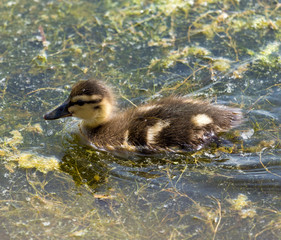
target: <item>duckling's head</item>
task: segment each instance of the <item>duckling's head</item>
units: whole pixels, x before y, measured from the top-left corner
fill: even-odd
[[[111,90],[100,82],[92,79],[84,81],[81,81],[74,85],[70,94],[66,101],[59,106],[53,110],[44,115],[44,120],[53,120],[61,118],[73,116],[82,119],[85,126],[96,127],[108,121],[112,113],[114,100]]]

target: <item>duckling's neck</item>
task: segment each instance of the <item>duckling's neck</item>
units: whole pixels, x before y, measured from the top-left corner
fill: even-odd
[[[101,122],[100,120],[99,122],[98,118],[96,121],[86,120],[82,120],[82,128],[85,129],[92,129],[97,128],[102,125]],[[102,124],[103,123],[106,121],[102,121]]]

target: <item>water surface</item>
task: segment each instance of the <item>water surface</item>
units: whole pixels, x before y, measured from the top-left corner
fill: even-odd
[[[280,143],[281,108],[280,53],[280,4],[273,1],[185,1],[181,0],[167,1],[89,1],[85,0],[55,1],[11,1],[5,0],[0,3],[0,134],[0,233],[1,239],[209,239],[280,239],[281,160]],[[159,97],[177,94],[204,99],[242,109],[245,116],[245,123],[222,137],[226,139],[219,149],[205,149],[199,152],[183,154],[168,154],[124,159],[105,152],[100,152],[82,145],[70,135],[67,127],[76,123],[71,119],[45,122],[42,115],[68,97],[71,85],[81,79],[86,79],[91,77],[99,79],[112,86],[117,96],[121,108],[146,102]]]

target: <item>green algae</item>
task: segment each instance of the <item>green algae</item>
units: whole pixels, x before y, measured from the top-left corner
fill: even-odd
[[[37,155],[33,153],[25,152],[21,152],[21,153],[12,156],[7,160],[10,161],[14,161],[18,162],[19,167],[24,168],[34,168],[43,173],[46,173],[50,171],[58,171],[59,169],[59,160],[53,157],[45,157]]]
[[[60,167],[59,166],[59,160],[54,157],[49,157],[41,156],[35,153],[29,152],[23,152],[19,150],[19,145],[23,143],[23,137],[20,131],[14,130],[9,133],[13,136],[12,137],[1,139],[0,148],[0,155],[6,162],[5,166],[9,171],[14,172],[14,168],[16,167],[15,163],[17,163],[18,167],[26,169],[33,168],[45,174],[50,171],[58,171]],[[34,132],[42,134],[42,130],[40,125],[36,124],[33,126],[28,125],[25,129],[25,131]]]

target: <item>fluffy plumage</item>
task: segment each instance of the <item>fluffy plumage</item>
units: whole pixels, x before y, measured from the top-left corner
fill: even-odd
[[[77,117],[82,119],[82,127],[81,131],[88,141],[97,147],[109,150],[117,151],[123,149],[138,152],[144,152],[167,151],[176,149],[181,150],[197,150],[207,145],[211,142],[216,141],[218,133],[227,131],[232,128],[240,124],[242,120],[242,114],[240,110],[219,105],[214,105],[204,101],[194,100],[182,97],[170,97],[161,99],[135,108],[131,108],[124,111],[114,110],[114,98],[110,89],[100,82],[95,80],[80,81],[73,87],[69,97],[61,106],[48,113],[43,117],[47,120],[51,120],[71,116]]]

